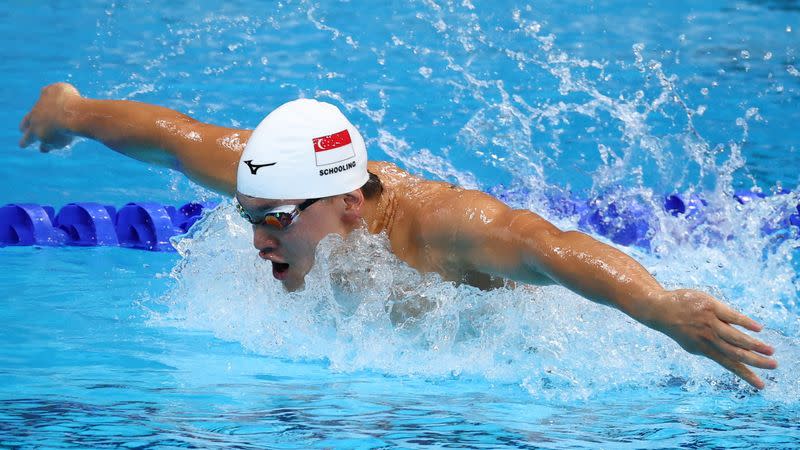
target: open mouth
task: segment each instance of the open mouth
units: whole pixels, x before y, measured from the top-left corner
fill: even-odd
[[[272,270],[274,278],[281,280],[285,279],[289,269],[290,265],[287,263],[272,262]]]

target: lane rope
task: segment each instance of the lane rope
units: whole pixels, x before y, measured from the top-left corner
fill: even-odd
[[[8,204],[0,208],[0,247],[9,246],[116,246],[154,251],[175,251],[170,238],[185,233],[208,211],[216,207],[219,202],[189,202],[178,207],[151,202],[131,202],[119,208],[92,202],[69,203],[56,212],[52,206],[24,203]],[[654,210],[641,202],[617,200],[607,201],[601,196],[589,200],[572,198],[563,193],[547,196],[548,207],[558,217],[578,217],[578,229],[601,235],[620,245],[648,248],[656,229]],[[669,194],[663,197],[663,209],[673,216],[685,219],[693,226],[703,223],[705,210],[709,208],[708,202],[700,195]],[[762,225],[762,233],[797,238],[800,227],[800,204],[788,211],[770,225]],[[523,188],[509,189],[499,186],[488,191],[508,204],[524,204],[530,197],[530,191]],[[738,190],[733,197],[742,206],[766,198],[765,194]]]
[[[8,204],[0,208],[0,246],[117,246],[155,251],[174,251],[170,238],[187,232],[191,226],[201,218],[204,212],[217,206],[217,202],[191,202],[178,207],[151,202],[137,202],[127,203],[118,210],[112,206],[89,202],[67,204],[56,213],[54,207],[35,204]]]

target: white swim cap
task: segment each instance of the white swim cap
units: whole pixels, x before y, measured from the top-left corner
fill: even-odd
[[[240,193],[254,197],[279,200],[286,199],[307,199],[328,197],[353,191],[364,185],[368,179],[366,146],[361,135],[335,105],[310,99],[300,99],[283,104],[266,116],[253,132],[240,159],[237,174],[237,189]]]

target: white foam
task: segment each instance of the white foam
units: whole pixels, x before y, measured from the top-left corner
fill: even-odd
[[[269,263],[260,260],[251,245],[251,232],[227,204],[214,212],[178,244],[183,258],[171,273],[176,285],[163,300],[170,311],[154,318],[157,323],[210,332],[222,339],[238,342],[254,353],[298,360],[328,360],[335,371],[371,370],[392,375],[410,375],[430,377],[479,377],[498,382],[520,384],[537,396],[570,400],[628,386],[647,388],[676,381],[691,390],[744,385],[710,361],[686,353],[666,337],[639,324],[615,310],[589,302],[560,287],[522,287],[485,292],[443,281],[436,274],[421,274],[394,258],[385,237],[356,232],[347,238],[329,237],[320,244],[314,269],[308,274],[306,290],[289,294],[272,278]],[[775,371],[765,395],[797,402],[799,375],[791,370],[798,353],[798,335],[771,330],[762,336],[776,346],[788,369]],[[716,260],[710,250],[699,258],[682,256],[682,264],[676,264],[672,256],[661,258],[638,254],[667,284],[680,284],[680,278],[693,270],[713,284]],[[757,311],[760,298],[733,303],[752,315],[785,323],[788,318]]]
[[[414,119],[385,120],[405,103],[405,98],[380,91],[380,109],[368,107],[376,101],[347,98],[347,93],[317,90],[315,95],[333,98],[376,129],[372,142],[396,162],[413,171],[475,187],[494,184],[486,175],[462,167],[489,167],[503,173],[527,193],[517,206],[534,209],[564,228],[576,228],[576,217],[561,217],[541,206],[548,193],[575,190],[605,195],[605,200],[646,206],[653,211],[649,220],[653,231],[651,251],[624,248],[669,287],[702,288],[767,325],[760,337],[775,346],[781,368],[772,372],[758,371],[770,379],[763,395],[769,400],[800,402],[798,241],[761,232],[765,224],[774,226],[799,200],[797,195],[776,196],[741,206],[731,198],[734,175],[747,169],[741,148],[747,143],[750,122],[761,120],[757,109],[735,119],[738,135],[710,143],[694,124],[715,112],[711,106],[692,105],[678,80],[640,44],[633,44],[629,62],[617,63],[627,86],[614,90],[607,62],[576,58],[559,49],[557,40],[529,9],[511,11],[513,40],[505,42],[483,32],[475,13],[447,16],[445,41],[434,49],[414,41],[414,35],[391,36],[375,53],[378,65],[385,65],[387,49],[402,48],[427,70],[429,83],[439,83],[455,109],[470,109],[456,136],[459,150],[416,148],[407,139]],[[522,385],[534,395],[552,398],[579,398],[626,386],[646,388],[674,383],[689,391],[745,386],[711,361],[685,353],[674,342],[610,308],[595,305],[559,287],[524,287],[483,292],[417,273],[391,256],[384,237],[356,233],[344,241],[330,238],[322,243],[305,291],[288,295],[272,277],[269,264],[258,258],[250,243],[251,232],[227,204],[201,223],[179,246],[183,257],[172,273],[175,286],[163,300],[170,308],[155,321],[209,332],[261,354],[297,359],[326,359],[334,369],[347,372],[367,369],[389,374],[433,377],[472,376]],[[661,210],[661,195],[675,190],[704,193],[710,205],[698,220],[673,217]],[[506,58],[526,74],[524,81],[479,67],[483,56]],[[440,31],[443,12],[430,5],[430,12],[416,16]],[[311,10],[307,19],[337,40],[348,34],[317,21]],[[576,134],[593,143],[575,152]],[[543,101],[530,89],[543,87],[549,93]]]

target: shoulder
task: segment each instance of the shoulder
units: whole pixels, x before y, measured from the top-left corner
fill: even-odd
[[[508,247],[508,252],[513,247],[521,243],[519,238],[544,239],[559,232],[558,228],[534,212],[522,209],[513,209],[495,197],[481,191],[452,187],[444,182],[435,188],[430,190],[425,200],[420,202],[425,208],[417,211],[414,217],[420,231],[420,235],[426,243],[448,245],[468,251],[476,246],[486,250],[496,247]]]
[[[415,176],[400,168],[393,163],[381,161],[368,161],[368,170],[380,178],[382,182],[387,183],[409,182],[413,181],[418,182],[425,181],[423,178]]]
[[[418,184],[405,186],[400,189],[405,209],[411,212],[407,216],[418,232],[418,237],[425,245],[455,247],[461,248],[479,240],[484,235],[491,230],[505,229],[514,216],[510,207],[494,197],[481,191],[463,188],[449,183],[436,181],[425,181]]]
[[[469,237],[483,236],[488,233],[496,234],[498,229],[516,228],[522,225],[526,228],[536,225],[550,225],[537,215],[527,210],[515,210],[493,196],[481,191],[463,188],[447,182],[429,180],[410,174],[391,162],[370,161],[369,170],[380,178],[383,184],[391,190],[397,199],[397,205],[401,217],[410,222],[411,228],[419,230],[421,239],[439,241],[443,235]]]
[[[457,198],[468,192],[478,192],[476,191],[469,191],[447,182],[429,180],[412,174],[389,162],[377,161],[369,161],[367,170],[379,177],[384,186],[389,186],[399,198],[412,199],[417,202],[441,201],[442,197],[449,198]]]

